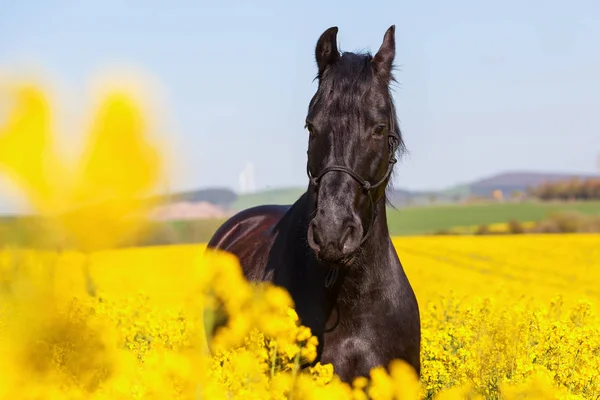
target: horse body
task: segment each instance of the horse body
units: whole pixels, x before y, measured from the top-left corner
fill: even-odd
[[[316,49],[319,67],[320,87],[309,108],[310,138],[307,167],[310,183],[305,193],[292,205],[264,205],[241,211],[224,223],[209,241],[208,247],[228,251],[238,257],[246,278],[252,281],[269,281],[288,290],[302,324],[310,328],[319,341],[316,362],[332,363],[337,374],[347,383],[357,376],[366,376],[374,366],[387,366],[392,359],[405,359],[420,375],[420,319],[417,301],[392,243],[387,226],[385,186],[395,160],[394,154],[401,139],[395,128],[394,108],[387,96],[388,77],[383,71],[391,64],[394,30],[392,26],[386,33],[382,47],[374,58],[350,54],[341,59],[335,49],[337,28],[330,28],[320,38]],[[338,96],[353,93],[354,99],[329,97],[333,93]],[[363,128],[369,120],[373,128]],[[380,129],[384,118],[390,120]],[[359,107],[355,116],[351,107]],[[353,85],[346,90],[344,84]],[[334,84],[326,79],[337,80]]]
[[[356,268],[339,271],[336,281],[327,288],[328,267],[317,261],[307,245],[307,231],[309,222],[307,217],[308,195],[305,194],[291,206],[273,205],[264,205],[247,209],[236,214],[223,224],[211,239],[207,246],[233,253],[238,257],[245,276],[250,281],[269,281],[288,290],[294,301],[301,323],[310,328],[319,341],[317,362],[334,364],[335,372],[347,383],[357,376],[367,376],[371,368],[378,365],[386,366],[394,358],[404,359],[420,374],[420,334],[419,313],[414,293],[405,275],[390,238],[382,243],[368,243],[361,258],[371,260]],[[384,223],[375,223],[375,229],[388,231]],[[386,220],[384,211],[377,220]]]
[[[275,237],[274,228],[291,206],[273,205],[263,205],[244,210],[238,213],[221,225],[208,243],[206,247],[224,250],[235,254],[239,259],[245,276],[248,280],[255,281],[271,280],[272,274],[267,275],[265,268]]]

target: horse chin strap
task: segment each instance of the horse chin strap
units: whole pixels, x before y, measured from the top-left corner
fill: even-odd
[[[399,138],[396,132],[390,131],[388,135],[389,158],[388,167],[384,175],[380,180],[373,184],[363,178],[351,169],[344,166],[329,166],[325,168],[315,177],[312,176],[307,161],[307,174],[310,180],[310,184],[314,187],[317,194],[320,181],[325,174],[329,172],[336,171],[346,173],[358,182],[362,190],[368,196],[371,208],[371,218],[367,229],[358,247],[362,246],[371,232],[376,216],[377,211],[375,205],[376,203],[373,199],[372,192],[387,181],[393,169],[394,165],[397,161],[395,154],[399,144]],[[329,282],[331,287],[337,278],[338,272],[332,273],[330,271],[327,276],[326,283]],[[337,271],[337,268],[333,268],[332,271]],[[316,202],[318,202],[318,193]],[[377,201],[381,200],[378,197]]]

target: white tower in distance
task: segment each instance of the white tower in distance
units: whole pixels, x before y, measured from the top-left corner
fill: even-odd
[[[248,162],[239,174],[239,179],[240,193],[251,193],[255,191],[255,178],[254,165],[252,162]]]

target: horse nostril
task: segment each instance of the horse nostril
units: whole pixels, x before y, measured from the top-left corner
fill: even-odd
[[[344,232],[338,245],[340,251],[344,253],[349,253],[354,249],[354,245],[353,241],[355,234],[357,230],[357,225],[354,223],[349,223],[346,228]]]
[[[308,243],[309,245],[314,251],[319,252],[320,250],[320,241],[318,235],[315,235],[314,228],[314,221],[311,221],[308,228],[307,237]]]

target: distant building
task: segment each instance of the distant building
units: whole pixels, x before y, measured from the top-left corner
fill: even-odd
[[[248,162],[242,170],[239,175],[239,189],[240,193],[250,193],[255,192],[256,188],[255,179],[254,165],[252,162]]]
[[[500,201],[500,202],[504,200],[504,195],[502,191],[502,190],[497,189],[492,192],[493,197],[496,201]]]

